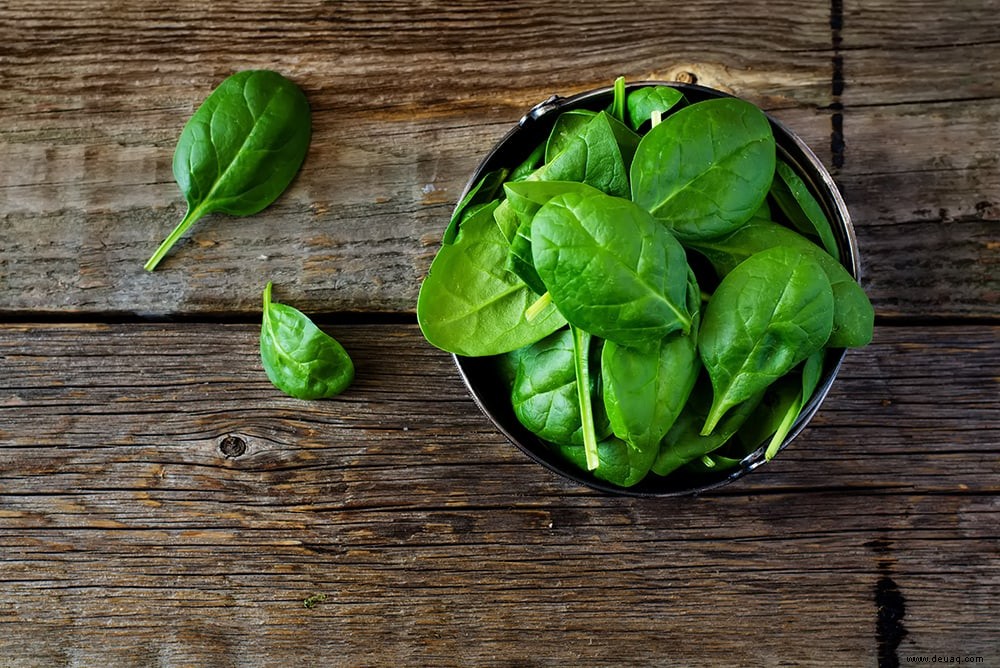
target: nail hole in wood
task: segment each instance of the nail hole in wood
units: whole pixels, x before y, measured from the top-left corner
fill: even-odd
[[[246,453],[247,445],[243,439],[235,436],[227,436],[220,442],[219,447],[222,454],[227,458],[236,458],[241,456]]]

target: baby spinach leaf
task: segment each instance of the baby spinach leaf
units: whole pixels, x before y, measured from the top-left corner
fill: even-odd
[[[504,268],[511,247],[492,218],[496,204],[480,210],[461,224],[455,243],[442,246],[421,286],[417,306],[418,322],[425,337],[430,343],[448,352],[468,356],[480,356],[501,354],[537,341],[565,325],[566,321],[553,306],[549,306],[537,317],[530,321],[525,318],[525,309],[538,298],[522,280]]]
[[[290,396],[301,399],[317,399],[333,397],[344,391],[353,380],[355,371],[352,360],[340,343],[322,331],[305,315],[295,308],[271,301],[272,283],[266,285],[263,295],[263,315],[260,339],[260,350],[263,366],[268,377],[275,386]]]
[[[684,250],[674,237],[647,213],[629,201],[602,194],[584,195],[570,192],[553,198],[536,213],[531,225],[532,254],[536,269],[557,308],[570,323],[593,334],[626,346],[650,346],[674,330],[689,331],[692,319],[686,303],[688,267]]]
[[[655,449],[679,415],[691,392],[701,368],[696,349],[697,316],[689,334],[676,333],[666,336],[648,350],[624,347],[610,341],[604,344],[601,363],[605,407],[614,434],[634,447]],[[688,305],[690,312],[696,312],[700,304],[700,294],[693,273],[689,279]]]
[[[755,106],[734,98],[724,98],[696,103],[669,116],[645,135],[640,142],[631,167],[631,199],[668,227],[682,240],[712,238],[733,230],[747,221],[762,204],[772,182],[775,166],[775,142],[767,117]]]
[[[584,439],[577,380],[575,340],[571,329],[562,329],[541,340],[507,355],[516,366],[511,397],[515,414],[523,426],[550,443],[583,445]],[[594,412],[594,430],[602,437],[608,434],[607,418],[600,412]]]
[[[509,171],[502,168],[487,173],[473,186],[456,207],[443,236],[442,243],[447,244],[452,244],[457,236],[459,224],[467,214],[472,213],[477,206],[483,206],[495,199],[498,192],[502,192],[501,189]]]
[[[566,141],[565,146],[541,167],[530,175],[526,180],[561,181],[575,181],[585,183],[611,195],[627,197],[629,192],[628,171],[625,160],[631,158],[627,145],[624,156],[615,128],[619,123],[603,112],[599,112],[588,122],[580,128],[578,135]]]
[[[598,479],[623,487],[630,487],[642,481],[648,473],[657,453],[657,448],[636,448],[615,437],[610,437],[598,443],[598,466],[590,472]],[[582,470],[588,470],[583,446],[559,446],[559,452],[564,458]]]
[[[544,163],[545,150],[546,145],[543,143],[535,147],[531,153],[516,167],[511,172],[510,177],[510,181],[519,181],[527,177]]]
[[[637,131],[645,124],[650,122],[653,112],[656,111],[665,116],[667,111],[680,104],[684,101],[684,96],[680,91],[668,86],[652,86],[640,88],[631,92],[627,98],[628,119],[632,128]]]
[[[257,213],[272,203],[288,186],[304,160],[310,141],[310,112],[307,98],[296,85],[275,72],[260,70],[238,72],[224,80],[206,99],[185,126],[180,136],[173,158],[173,174],[188,204],[188,212],[146,263],[145,269],[151,271],[192,224],[208,213],[220,212],[237,216],[247,216]]]
[[[764,392],[759,392],[729,411],[709,434],[701,434],[701,428],[707,418],[712,402],[712,384],[705,374],[701,374],[682,411],[660,443],[657,455],[651,468],[654,473],[664,476],[724,446],[748,420],[763,398]]]
[[[699,353],[714,387],[714,401],[701,433],[709,434],[728,409],[749,399],[818,350],[826,343],[832,330],[834,303],[830,282],[817,262],[793,249],[778,246],[753,255],[738,266],[722,280],[706,308],[699,335]]]
[[[776,166],[776,177],[773,182],[770,193],[775,202],[793,225],[804,234],[818,237],[826,251],[835,259],[839,258],[838,247],[830,223],[818,201],[814,197],[801,177],[784,161],[778,160]]]
[[[873,334],[874,310],[864,290],[840,263],[812,242],[791,230],[775,223],[756,220],[733,232],[717,239],[690,241],[688,245],[707,258],[720,276],[725,276],[739,264],[755,253],[775,247],[786,247],[808,255],[820,265],[830,281],[834,296],[834,323],[830,338],[826,345],[833,348],[860,347],[870,342]]]
[[[576,139],[581,135],[585,126],[593,120],[598,112],[582,109],[565,111],[557,117],[545,146],[545,162],[549,162],[563,151]]]

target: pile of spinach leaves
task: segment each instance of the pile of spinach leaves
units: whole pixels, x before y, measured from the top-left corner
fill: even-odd
[[[730,468],[765,443],[768,460],[776,453],[821,380],[826,350],[862,346],[872,339],[873,309],[865,293],[842,264],[830,221],[800,175],[778,157],[771,125],[764,113],[749,102],[727,97],[691,103],[675,88],[655,85],[627,92],[623,79],[617,80],[609,109],[563,111],[546,139],[524,162],[484,174],[458,205],[418,296],[418,321],[429,343],[461,356],[498,356],[517,419],[571,463],[614,485],[629,487],[652,475]]]

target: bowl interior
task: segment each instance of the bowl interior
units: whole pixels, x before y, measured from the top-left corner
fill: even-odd
[[[506,387],[499,377],[495,358],[470,358],[455,355],[455,360],[461,374],[474,399],[484,413],[509,440],[531,458],[557,474],[579,483],[607,493],[636,496],[671,496],[702,492],[735,480],[764,462],[765,443],[742,459],[738,467],[715,473],[696,474],[682,469],[664,477],[651,474],[631,488],[621,488],[602,481],[566,463],[554,450],[520,424],[514,413]],[[832,178],[817,157],[797,136],[768,115],[775,136],[778,157],[788,163],[804,179],[830,219],[843,262],[848,271],[857,279],[860,266],[855,236],[847,208]],[[613,97],[612,86],[565,98],[554,97],[537,105],[499,142],[478,166],[466,187],[466,193],[487,171],[520,164],[538,144],[546,140],[558,114],[571,109],[601,110],[609,107]],[[786,447],[802,430],[815,413],[826,396],[841,365],[845,350],[829,350],[820,383],[781,446]],[[628,90],[651,85],[666,85],[680,90],[691,103],[719,97],[729,97],[726,93],[695,85],[652,81],[629,83]]]

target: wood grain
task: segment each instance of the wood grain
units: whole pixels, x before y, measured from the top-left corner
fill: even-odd
[[[712,662],[874,665],[877,655],[876,619],[879,588],[890,579],[906,602],[901,655],[947,651],[990,655],[1000,571],[996,557],[1000,452],[997,445],[998,328],[881,328],[873,346],[851,354],[814,424],[778,459],[734,485],[696,499],[643,500],[602,496],[556,479],[505,442],[468,396],[449,357],[427,346],[415,326],[327,326],[357,360],[357,383],[336,401],[302,402],[284,397],[269,385],[257,361],[255,326],[194,324],[152,325],[24,325],[0,327],[0,547],[3,551],[0,656],[25,656],[50,665],[84,665],[101,659],[116,665],[256,665],[264,657],[337,665],[590,665]],[[227,458],[219,447],[230,436],[244,441],[245,454]],[[326,597],[310,610],[302,602],[317,593]]]

